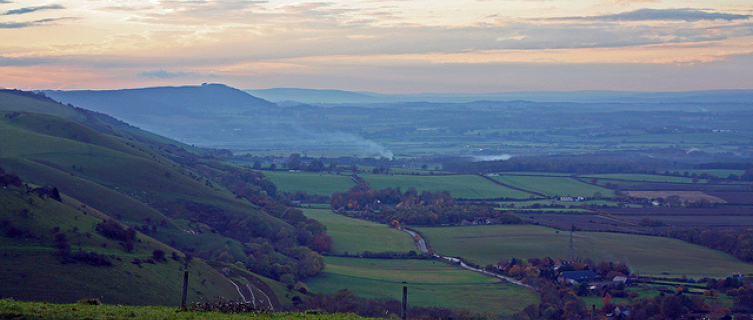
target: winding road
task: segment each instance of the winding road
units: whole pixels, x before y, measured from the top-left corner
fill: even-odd
[[[420,237],[419,238],[417,245],[419,249],[422,253],[428,253],[428,250],[424,239]],[[415,232],[410,230],[404,229],[399,229],[411,235],[412,238],[414,239],[419,235]]]
[[[483,274],[492,277],[504,280],[510,283],[524,287],[532,290],[536,290],[536,288],[527,284],[525,284],[513,278],[508,277],[494,273],[481,269],[474,268],[462,262],[459,258],[449,257],[434,253],[434,256],[451,262],[459,265],[463,268],[467,270]],[[428,251],[425,240],[419,236],[416,232],[410,230],[404,229],[399,229],[411,235],[414,239],[418,237],[417,245],[419,249],[422,253],[428,253]]]

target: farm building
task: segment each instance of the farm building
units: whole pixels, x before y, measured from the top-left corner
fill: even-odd
[[[598,281],[600,278],[594,271],[590,270],[584,271],[566,271],[561,273],[558,280],[563,282],[567,282],[571,284],[577,284],[585,282],[589,282]]]
[[[613,284],[614,283],[617,284],[621,283],[626,285],[630,285],[631,283],[631,279],[626,277],[621,276],[617,276],[612,279]]]

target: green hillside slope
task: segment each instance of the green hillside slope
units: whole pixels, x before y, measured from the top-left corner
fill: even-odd
[[[140,236],[182,257],[184,252],[203,259],[242,265],[249,262],[249,269],[276,280],[285,279],[288,283],[317,274],[323,267],[323,259],[307,247],[315,236],[323,236],[324,229],[308,230],[309,225],[317,222],[296,220],[304,215],[291,211],[254,187],[256,173],[221,164],[207,151],[198,151],[174,141],[145,132],[102,114],[55,103],[43,96],[19,91],[0,90],[0,167],[19,176],[27,183],[53,188],[62,195],[65,204],[75,204],[74,209],[103,213],[98,219],[116,220],[127,228],[140,231]],[[161,300],[151,301],[149,295],[123,294],[120,288],[131,284],[109,285],[107,274],[92,270],[88,281],[67,279],[78,271],[58,263],[48,243],[39,250],[27,250],[28,246],[11,250],[15,261],[38,261],[56,272],[31,274],[22,267],[9,267],[8,272],[21,272],[23,279],[48,279],[25,285],[20,281],[17,287],[27,291],[26,297],[54,301],[53,297],[68,298],[64,292],[45,291],[44,281],[59,282],[58,287],[73,288],[78,287],[77,291],[110,296],[119,303],[140,304],[164,304],[175,297],[160,296]],[[154,274],[144,282],[135,282],[134,286],[143,291],[168,292],[179,288],[182,275],[177,261],[137,266],[129,262],[138,257],[129,251],[116,268],[130,279],[138,274],[131,269],[149,269]],[[227,278],[219,277],[211,281],[202,281],[196,291],[197,297],[208,292],[227,297],[235,292],[223,292],[224,286],[231,285]],[[91,252],[110,252],[118,244],[91,243]],[[228,181],[241,181],[231,191],[224,186]],[[91,222],[86,226],[76,226],[77,230],[90,230],[96,223]],[[42,214],[38,214],[29,222],[41,223]],[[18,212],[2,211],[12,219]],[[47,207],[44,214],[53,214],[56,209]],[[248,183],[232,177],[251,178]],[[214,273],[207,266],[202,275]],[[142,248],[147,255],[155,249]],[[177,272],[177,281],[171,277]],[[222,287],[212,288],[221,282]]]
[[[176,221],[172,224],[186,224],[177,220],[189,221],[197,218],[208,227],[207,231],[221,232],[243,242],[247,242],[254,237],[268,237],[267,230],[293,229],[283,222],[266,214],[250,203],[235,198],[232,194],[165,157],[147,152],[145,147],[138,144],[119,141],[116,137],[105,136],[75,122],[60,118],[24,112],[8,112],[0,121],[0,164],[36,183],[53,185],[94,207],[135,224],[156,224],[166,219],[164,214]],[[237,251],[238,260],[246,260]],[[185,248],[197,249],[184,244]]]
[[[141,233],[136,233],[131,251],[120,239],[108,238],[96,229],[109,217],[95,210],[85,207],[74,208],[66,204],[69,200],[57,201],[47,196],[32,192],[26,188],[9,185],[0,189],[0,252],[0,295],[25,300],[72,302],[85,298],[99,298],[106,303],[132,304],[179,305],[181,295],[185,255],[172,248]],[[236,298],[238,292],[224,277],[200,260],[192,259],[188,264],[190,283],[189,298],[194,301],[220,296]],[[165,258],[155,259],[160,256],[161,251]]]

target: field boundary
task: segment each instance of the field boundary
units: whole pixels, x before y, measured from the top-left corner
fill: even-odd
[[[541,197],[545,199],[549,197],[545,195],[534,191],[533,191],[520,188],[500,182],[488,176],[482,174],[478,174],[478,177],[479,176],[493,182],[493,183],[512,189],[524,192]]]

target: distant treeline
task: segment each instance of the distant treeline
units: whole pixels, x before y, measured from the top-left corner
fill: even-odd
[[[749,230],[734,229],[724,230],[708,228],[695,228],[691,229],[678,229],[669,231],[660,235],[678,239],[691,243],[699,245],[716,250],[726,252],[745,262],[753,262],[753,231]]]
[[[723,169],[730,170],[747,170],[745,174],[741,176],[740,180],[753,181],[753,170],[750,163],[711,163],[690,165],[686,164],[679,164],[657,159],[627,157],[622,159],[616,159],[612,157],[592,156],[561,156],[514,158],[503,161],[444,163],[444,170],[466,173],[517,172],[560,172],[576,174],[625,173],[658,174],[671,171],[696,169],[701,170]],[[684,169],[675,169],[681,167]]]
[[[426,225],[461,224],[464,220],[469,221],[484,219],[490,219],[487,224],[520,224],[523,220],[512,214],[496,210],[491,206],[458,204],[448,191],[433,192],[424,191],[419,194],[416,190],[412,188],[405,191],[390,188],[382,190],[374,190],[364,183],[360,183],[344,193],[334,193],[331,197],[331,205],[334,212],[353,217],[375,221],[391,225],[395,227],[405,223],[413,225]]]

